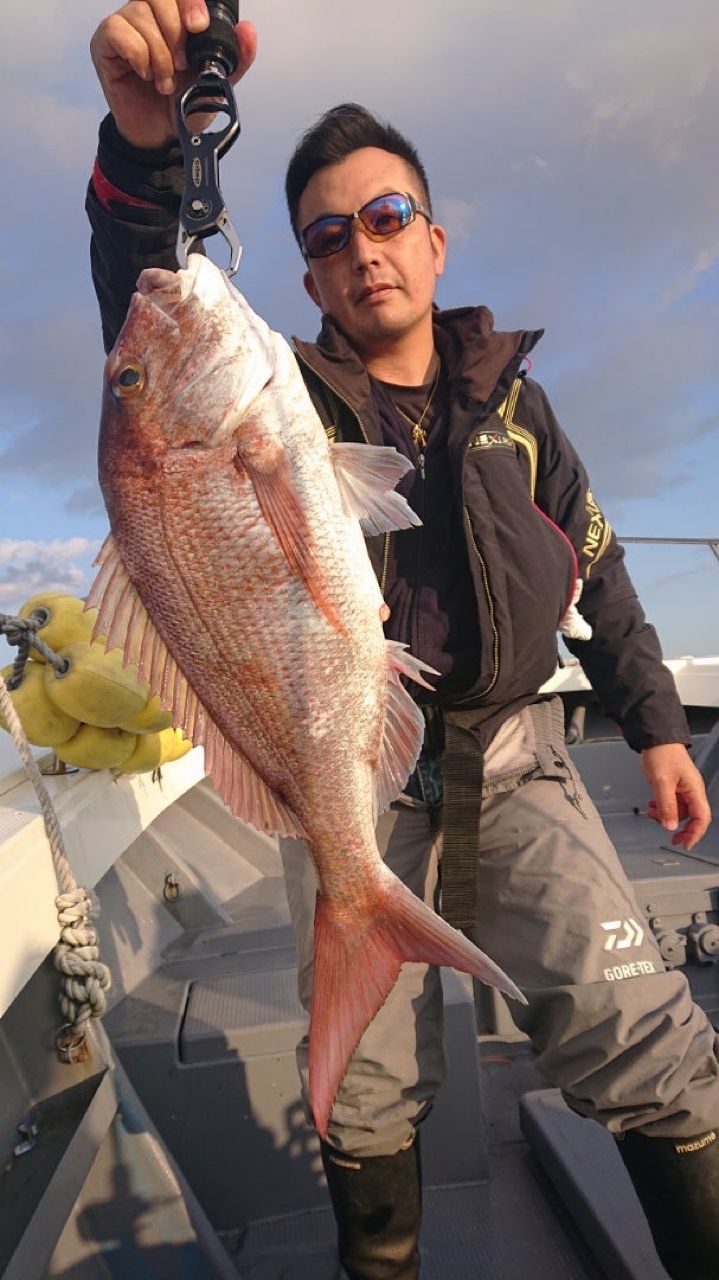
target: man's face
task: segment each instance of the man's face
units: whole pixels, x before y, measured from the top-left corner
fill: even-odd
[[[383,239],[370,239],[357,219],[353,223],[348,246],[328,258],[311,259],[304,280],[306,290],[319,308],[337,322],[360,354],[373,355],[400,339],[427,333],[437,279],[444,271],[445,235],[443,230],[418,214],[414,221],[396,233]],[[414,171],[399,157],[378,148],[362,148],[339,163],[319,169],[309,181],[299,201],[298,222],[300,230],[319,217],[331,214],[351,214],[379,195],[395,192],[410,192],[421,205],[425,201]]]

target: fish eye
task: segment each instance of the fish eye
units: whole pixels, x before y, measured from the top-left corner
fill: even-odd
[[[143,367],[138,361],[130,361],[122,367],[113,380],[112,389],[115,395],[125,398],[140,393],[146,385],[146,375]]]

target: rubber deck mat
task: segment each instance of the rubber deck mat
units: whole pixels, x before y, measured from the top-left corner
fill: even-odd
[[[425,1193],[421,1280],[519,1280],[530,1275],[533,1280],[605,1280],[603,1275],[573,1231],[545,1179],[522,1146],[495,1159],[490,1184],[431,1189]],[[253,1223],[243,1238],[224,1242],[231,1249],[240,1280],[339,1280],[334,1246],[335,1224],[329,1209]]]

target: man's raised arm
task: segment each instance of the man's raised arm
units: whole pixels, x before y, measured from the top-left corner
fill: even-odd
[[[86,206],[92,229],[91,252],[92,273],[101,313],[105,350],[112,348],[122,323],[139,274],[146,266],[176,268],[175,246],[183,178],[181,152],[176,136],[175,101],[192,79],[184,52],[187,33],[204,30],[210,20],[204,0],[131,0],[101,22],[91,41],[91,54],[110,112],[100,127],[98,153],[88,190]],[[230,82],[235,84],[255,60],[256,32],[251,22],[239,22],[236,27],[239,65]]]

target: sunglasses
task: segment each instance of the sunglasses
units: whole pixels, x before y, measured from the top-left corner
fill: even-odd
[[[410,193],[389,193],[371,200],[356,212],[346,215],[327,215],[312,222],[301,231],[300,238],[304,254],[307,259],[328,257],[344,249],[349,243],[353,221],[358,218],[369,237],[378,239],[395,234],[415,220],[418,213],[431,222],[431,215],[428,209],[418,203]]]

